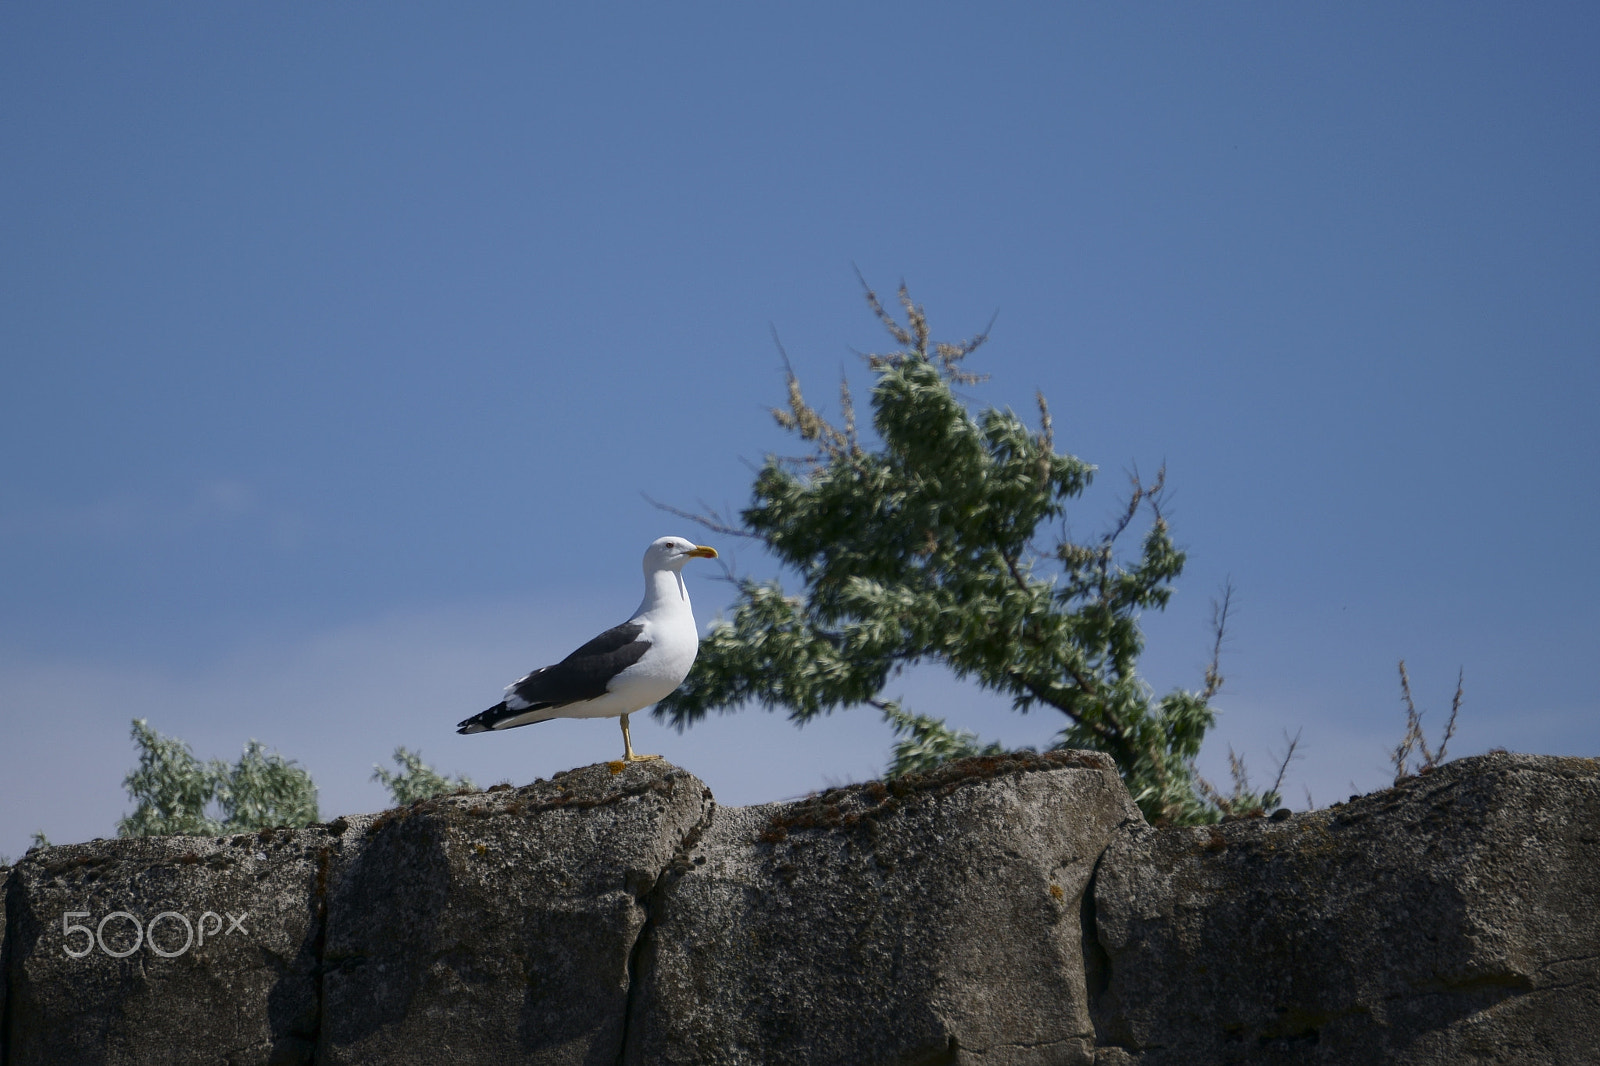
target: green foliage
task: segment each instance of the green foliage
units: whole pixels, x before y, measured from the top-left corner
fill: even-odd
[[[400,768],[398,772],[389,771],[374,763],[373,780],[380,781],[389,791],[395,805],[399,806],[463,789],[475,789],[474,783],[466,776],[453,779],[440,774],[422,762],[420,752],[414,753],[401,746],[394,751],[393,760]]]
[[[133,738],[140,751],[139,766],[124,779],[123,786],[136,804],[134,812],[118,822],[118,835],[124,837],[176,834],[217,835],[221,830],[220,821],[207,816],[206,809],[214,797],[221,766],[220,762],[201,763],[186,743],[176,738],[165,737],[150,728],[145,719],[134,719],[132,725]]]
[[[1041,394],[1036,431],[1009,409],[970,412],[951,387],[978,381],[960,363],[986,339],[982,335],[960,344],[931,342],[925,316],[901,287],[902,326],[868,290],[869,304],[901,348],[867,358],[877,380],[870,400],[878,447],[864,446],[857,434],[849,390],[841,390],[843,425],[833,426],[806,402],[792,368],[787,375],[788,405],[773,416],[815,449],[800,459],[769,456],[757,473],[752,502],[736,523],[690,515],[718,531],[755,537],[799,578],[805,593],[791,596],[778,581],[742,580],[733,613],[704,639],[693,674],[655,713],[681,728],[710,712],[752,703],[786,710],[796,723],[847,705],[877,706],[901,735],[892,772],[926,768],[957,756],[995,748],[880,698],[887,680],[900,666],[928,659],[1011,697],[1016,711],[1051,708],[1066,718],[1056,745],[1100,749],[1115,758],[1137,802],[1153,821],[1192,822],[1217,817],[1196,790],[1192,762],[1215,715],[1208,702],[1222,681],[1213,664],[1202,691],[1175,691],[1156,699],[1135,668],[1143,646],[1140,612],[1164,607],[1185,561],[1160,510],[1162,476],[1148,486],[1134,476],[1128,505],[1110,531],[1088,544],[1051,534],[1072,501],[1090,485],[1095,467],[1054,450],[1049,410]],[[1140,549],[1125,558],[1118,539],[1146,514]]]
[[[999,743],[981,744],[977,735],[969,731],[950,729],[942,719],[905,711],[898,701],[887,701],[880,705],[884,716],[894,727],[896,734],[904,738],[895,743],[888,772],[891,777],[927,771],[952,760],[979,755],[1001,755],[1006,751]]]
[[[187,835],[218,835],[279,826],[303,826],[318,820],[316,789],[307,771],[251,739],[235,765],[230,767],[221,760],[200,761],[184,741],[156,733],[143,718],[132,722],[132,736],[140,751],[139,765],[122,782],[136,809],[118,822],[118,836]]]
[[[267,753],[263,744],[253,739],[248,742],[237,763],[217,783],[217,799],[223,810],[224,832],[235,832],[272,826],[303,826],[319,820],[316,789],[308,773],[302,768],[274,753]]]

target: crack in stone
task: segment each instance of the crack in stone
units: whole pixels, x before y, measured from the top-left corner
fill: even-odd
[[[636,902],[645,909],[645,916],[629,953],[627,966],[628,986],[624,1001],[621,1036],[617,1063],[621,1066],[628,1061],[632,1019],[635,1011],[641,980],[640,970],[648,936],[654,928],[657,904],[669,875],[679,875],[693,867],[687,855],[710,827],[718,806],[709,788],[702,786],[702,816],[686,830],[672,856],[656,874],[652,884]]]
[[[313,969],[315,997],[314,1015],[309,1035],[311,1053],[308,1061],[315,1063],[321,1041],[324,1014],[326,970],[324,965],[328,919],[327,890],[328,875],[332,859],[332,846],[325,845],[316,850],[317,867],[314,879],[314,895],[316,908],[313,918],[315,929],[313,940]]]

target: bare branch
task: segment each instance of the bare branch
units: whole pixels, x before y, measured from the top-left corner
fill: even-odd
[[[852,457],[858,457],[862,455],[857,433],[853,400],[849,387],[847,377],[841,369],[840,395],[841,413],[844,422],[843,435]]]
[[[928,342],[930,333],[924,309],[918,305],[911,299],[906,283],[902,279],[897,294],[899,301],[906,314],[908,327],[914,341],[914,351],[925,360],[928,355]]]
[[[1036,390],[1036,399],[1040,415],[1040,430],[1036,440],[1039,451],[1038,462],[1038,483],[1041,490],[1046,489],[1049,484],[1052,457],[1054,453],[1053,420],[1045,397],[1042,391]]]
[[[1136,517],[1140,506],[1145,500],[1150,500],[1154,503],[1164,488],[1166,469],[1164,463],[1158,471],[1155,481],[1148,487],[1143,485],[1136,465],[1129,475],[1132,492],[1122,516],[1111,531],[1103,536],[1103,545],[1109,549]]]
[[[1230,577],[1225,583],[1222,600],[1212,600],[1212,627],[1214,635],[1213,654],[1204,674],[1205,686],[1202,692],[1202,699],[1208,701],[1220,691],[1225,680],[1220,671],[1220,653],[1225,638],[1227,621],[1234,589]]]
[[[987,341],[998,313],[996,313],[982,332],[957,344],[951,344],[947,342],[936,342],[934,346],[935,352],[946,375],[954,382],[961,385],[975,385],[989,380],[989,375],[969,372],[961,368],[960,362]]]
[[[1249,782],[1247,768],[1243,760],[1235,753],[1230,744],[1228,748],[1228,757],[1230,773],[1234,788],[1235,797],[1241,796],[1249,792]]]
[[[869,306],[880,322],[899,343],[909,348],[913,346],[912,336],[902,327],[895,320],[886,310],[879,299],[858,268],[852,266],[862,287]]]
[[[1421,744],[1425,759],[1427,754],[1421,727],[1421,717],[1416,709],[1410,687],[1405,662],[1401,658],[1398,668],[1403,698],[1407,711],[1406,731],[1401,741],[1393,751],[1391,758],[1396,770],[1396,784],[1408,776],[1407,765],[1412,753]]]
[[[1143,486],[1136,465],[1129,475],[1132,492],[1122,515],[1111,530],[1104,534],[1097,552],[1095,584],[1098,588],[1100,604],[1110,606],[1112,595],[1110,572],[1115,556],[1115,543],[1136,517],[1141,504],[1147,500],[1153,500],[1164,486],[1165,470],[1164,464],[1159,471],[1155,482],[1149,487]],[[1156,521],[1160,523],[1161,517],[1157,509]]]
[[[701,505],[707,513],[693,513],[665,504],[654,499],[647,494],[641,493],[642,497],[654,507],[698,524],[707,529],[720,534],[741,537],[766,543],[766,538],[761,534],[729,524],[730,520],[718,515],[701,500]]]
[[[1396,784],[1411,774],[1408,765],[1414,752],[1420,752],[1421,757],[1416,767],[1415,773],[1426,775],[1444,761],[1449,741],[1453,738],[1464,693],[1464,669],[1458,671],[1458,682],[1452,701],[1450,714],[1437,750],[1430,749],[1422,725],[1422,713],[1417,711],[1411,692],[1405,662],[1401,659],[1399,666],[1402,694],[1407,713],[1406,731],[1400,743],[1390,755],[1396,769]]]
[[[1163,459],[1154,483],[1146,489],[1145,496],[1151,508],[1154,521],[1159,524],[1165,524],[1163,509],[1163,504],[1165,488],[1166,465]]]
[[[796,460],[783,460],[796,465],[818,468],[839,457],[860,454],[854,438],[854,414],[847,393],[845,397],[846,430],[840,432],[804,399],[799,379],[775,329],[772,336],[783,361],[787,394],[788,409],[774,407],[768,409],[780,427],[796,433],[804,440],[817,442],[819,452]]]
[[[782,360],[791,411],[785,411],[780,408],[773,407],[768,409],[776,421],[785,430],[795,430],[799,424],[797,415],[791,412],[798,400],[803,406],[803,399],[799,395],[798,380],[790,360],[774,325],[770,327],[773,340]]]
[[[948,369],[953,369],[952,364],[960,361],[987,342],[994,324],[998,317],[998,312],[994,313],[984,330],[964,341],[954,344],[946,342],[935,342],[935,352]],[[965,383],[971,384],[987,379],[988,375],[973,375],[976,380]]]
[[[1458,669],[1458,684],[1452,700],[1450,715],[1433,764],[1443,763],[1448,743],[1454,734],[1458,713],[1463,699],[1464,667]]]
[[[719,554],[716,560],[718,566],[722,572],[721,577],[714,579],[723,581],[737,588],[742,588],[745,580],[738,576],[732,564],[726,554]]]
[[[1280,765],[1274,782],[1268,793],[1278,795],[1281,801],[1283,781],[1289,764],[1295,757],[1303,730],[1298,730],[1293,738],[1289,737],[1286,730],[1283,735],[1287,743],[1287,747]]]

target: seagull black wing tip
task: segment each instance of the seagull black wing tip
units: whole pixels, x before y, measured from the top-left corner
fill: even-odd
[[[496,721],[506,712],[506,706],[503,702],[480,713],[458,723],[457,734],[469,734],[492,730]]]

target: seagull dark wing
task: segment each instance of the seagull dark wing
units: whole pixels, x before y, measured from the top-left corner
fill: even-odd
[[[626,623],[609,629],[583,645],[559,663],[534,671],[513,685],[509,691],[527,703],[530,708],[553,707],[596,698],[605,694],[610,681],[628,667],[638,662],[650,646],[650,642],[638,639],[644,626],[634,623]]]

